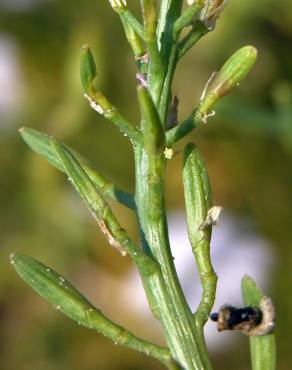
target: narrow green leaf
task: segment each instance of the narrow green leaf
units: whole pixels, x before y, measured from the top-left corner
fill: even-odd
[[[57,140],[53,138],[50,141],[52,147],[70,181],[85,202],[95,218],[100,229],[107,239],[110,245],[116,249],[124,256],[128,253],[135,262],[141,257],[139,253],[140,251],[130,238],[125,230],[121,226],[117,220],[111,209],[100,193],[95,188],[92,182],[75,157],[68,151],[64,145]]]
[[[104,210],[106,207],[106,203],[100,194],[96,190],[92,182],[75,157],[66,149],[64,145],[55,138],[51,138],[50,142],[52,149],[59,161],[63,168],[65,173],[69,176],[69,179],[72,183],[75,188],[81,196],[91,210],[100,217],[103,215]]]
[[[156,31],[157,25],[157,19],[156,0],[140,0],[142,9],[144,25],[144,39],[146,44],[148,56],[148,62],[147,81],[150,92],[154,102],[158,103],[161,92],[163,86],[164,74],[165,73],[164,66],[161,59],[161,55],[159,51]]]
[[[126,23],[131,25],[131,26],[135,32],[140,38],[142,41],[144,37],[144,28],[142,25],[131,12],[127,9],[120,13],[120,16],[123,22],[127,22]]]
[[[104,196],[119,202],[132,209],[136,208],[135,207],[135,203],[132,196],[126,192],[116,188],[116,186],[111,182],[103,177],[98,171],[94,170],[84,158],[73,150],[67,146],[63,144],[67,151],[71,153],[78,161],[82,167],[93,183],[99,190]],[[24,127],[20,129],[21,136],[31,149],[44,158],[51,164],[58,169],[64,173],[64,169],[52,148],[50,142],[50,137],[47,135],[36,130]]]
[[[169,369],[178,370],[179,368],[174,361],[167,349],[145,341],[133,335],[131,332],[110,320],[99,310],[94,306],[72,285],[64,278],[50,268],[33,258],[18,253],[11,255],[10,259],[12,265],[18,274],[29,286],[50,303],[59,311],[63,313],[73,320],[86,327],[95,330],[113,341],[118,345],[123,345],[151,356],[165,364]]]
[[[173,27],[173,37],[175,41],[182,29],[190,24],[194,19],[194,18],[200,11],[204,5],[204,0],[201,0],[197,1],[193,4],[189,6],[186,10],[176,21]]]
[[[252,366],[252,370],[276,370],[276,345],[275,336],[272,332],[262,336],[249,336],[250,345]],[[242,280],[242,293],[245,305],[248,306],[261,308],[261,301],[264,296],[263,292],[261,291],[253,280],[253,279],[248,276],[244,276]]]
[[[142,115],[142,124],[144,145],[147,152],[153,155],[160,154],[164,151],[165,145],[165,137],[164,130],[161,123],[157,110],[149,93],[147,88],[140,85],[137,90],[141,113]]]
[[[162,55],[162,60],[163,58],[164,63],[167,63],[173,44],[173,40],[172,36],[173,26],[175,22],[180,16],[182,11],[183,1],[181,0],[161,0],[160,11],[159,18],[158,19],[157,34],[159,49]]]
[[[143,63],[139,61],[143,59],[142,58],[146,53],[145,47],[144,46],[143,41],[133,28],[131,23],[128,23],[128,21],[121,17],[126,37],[132,49],[135,59],[138,63],[139,64],[140,62],[140,68]]]
[[[41,296],[47,300],[57,309],[79,323],[87,327],[93,327],[93,325],[88,319],[87,313],[91,311],[96,310],[88,300],[60,275],[51,269],[31,257],[20,254],[11,254],[11,262],[19,276]]]
[[[233,54],[226,62],[217,74],[215,74],[211,81],[207,84],[205,93],[201,101],[198,111],[198,115],[206,115],[212,108],[219,99],[228,93],[241,82],[244,78],[249,72],[255,63],[257,58],[257,50],[252,46],[245,46]]]

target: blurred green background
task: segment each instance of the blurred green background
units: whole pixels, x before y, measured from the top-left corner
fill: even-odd
[[[63,274],[111,317],[144,337],[163,343],[154,322],[146,322],[131,310],[131,301],[123,301],[124,278],[132,267],[128,259],[123,259],[107,245],[82,203],[61,174],[32,152],[20,139],[18,129],[24,125],[55,135],[88,157],[103,174],[125,189],[133,190],[134,175],[131,148],[126,139],[113,127],[91,110],[83,97],[79,79],[79,49],[84,42],[91,44],[98,65],[100,90],[135,124],[139,118],[135,93],[135,67],[118,18],[112,11],[106,0],[0,0],[0,7],[0,311],[0,368],[4,370],[124,370],[163,369],[158,363],[130,350],[117,347],[107,340],[75,324],[55,310],[40,298],[16,276],[9,263],[9,254],[16,251],[34,256]],[[288,0],[232,0],[228,5],[214,32],[206,36],[182,62],[178,69],[174,87],[180,99],[180,117],[184,118],[198,102],[206,80],[235,50],[248,43],[258,47],[259,59],[253,71],[240,87],[218,106],[217,115],[204,127],[191,134],[187,140],[194,140],[202,150],[208,166],[213,186],[216,202],[236,215],[250,220],[259,234],[273,245],[274,268],[269,272],[268,294],[273,297],[277,311],[278,369],[286,370],[292,367],[291,337],[292,319],[292,227],[292,2]],[[212,351],[215,369],[249,369],[248,341],[240,336],[232,345]],[[172,160],[168,173],[167,200],[169,209],[183,209],[183,197],[181,179],[181,152],[186,141],[177,145],[177,156]],[[136,222],[131,212],[114,205],[116,212],[133,237],[137,239]],[[134,11],[138,11],[138,1],[128,0]],[[132,301],[137,296],[133,290]]]

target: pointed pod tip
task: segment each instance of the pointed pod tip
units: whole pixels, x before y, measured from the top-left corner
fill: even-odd
[[[18,129],[20,130],[18,130],[21,136],[23,137],[28,133],[26,132],[30,129],[24,126],[20,128]]]
[[[17,267],[16,267],[20,260],[20,262],[26,257],[20,253],[15,252],[11,253],[9,257],[11,265],[15,265],[15,269],[17,270]]]
[[[258,50],[252,45],[247,45],[238,50],[237,53],[242,55],[242,57],[246,58],[247,62],[248,60],[250,64],[250,69],[255,62],[256,62],[258,54]]]
[[[202,95],[200,106],[198,112],[203,118],[203,123],[209,115],[213,107],[219,99],[227,94],[241,82],[251,70],[255,63],[257,58],[257,50],[254,46],[248,45],[237,50],[224,64],[221,68],[218,73],[212,75],[206,86]]]
[[[25,141],[27,141],[36,131],[28,127],[22,126],[24,127],[19,128],[19,130],[18,130],[20,134],[24,140]]]
[[[250,279],[251,281],[251,277],[249,275],[245,274],[244,274],[242,278],[242,280],[245,280]]]
[[[254,281],[249,275],[245,274],[244,274],[241,280],[242,287],[243,286],[247,284],[257,284]]]
[[[245,50],[251,54],[252,55],[258,56],[257,55],[258,51],[257,51],[256,47],[255,47],[252,45],[248,45],[244,46],[241,50]]]
[[[86,43],[82,45],[81,50],[82,51],[90,51],[91,49],[89,45],[89,44]]]
[[[10,262],[12,265],[15,264],[15,259],[16,255],[17,254],[14,253],[10,254],[10,258],[9,256]]]

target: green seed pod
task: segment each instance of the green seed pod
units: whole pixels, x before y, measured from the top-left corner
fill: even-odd
[[[183,177],[187,222],[189,238],[199,274],[203,290],[202,298],[195,314],[197,325],[203,327],[209,317],[215,298],[217,277],[213,269],[210,254],[210,245],[212,225],[216,224],[220,207],[212,207],[212,197],[211,188],[206,166],[200,153],[194,144],[188,144],[185,149],[184,154],[184,160]]]
[[[207,225],[208,213],[212,206],[212,198],[211,187],[208,174],[206,168],[206,166],[198,149],[194,144],[188,144],[185,149],[184,154],[184,161],[183,176],[185,200],[189,237],[194,251],[197,246],[203,240],[210,242],[211,236],[211,223]]]
[[[249,72],[253,66],[257,58],[257,50],[252,46],[245,46],[233,54],[226,62],[221,69],[208,84],[204,93],[198,110],[198,114],[203,115],[208,114],[218,100],[239,84]]]
[[[12,265],[20,277],[28,284],[41,296],[50,302],[56,308],[74,320],[85,326],[90,327],[90,324],[87,317],[87,313],[92,312],[96,310],[81,293],[76,290],[73,286],[57,273],[33,258],[20,254],[12,254],[10,258]]]
[[[88,45],[84,45],[81,50],[80,65],[80,74],[82,86],[84,90],[84,92],[90,96],[93,94],[94,90],[93,85],[93,81],[94,79],[97,75],[97,71],[95,61],[93,55],[89,46]]]

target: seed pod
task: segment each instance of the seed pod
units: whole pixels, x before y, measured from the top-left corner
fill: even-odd
[[[185,199],[188,227],[191,243],[194,250],[200,241],[204,239],[209,242],[211,237],[211,225],[205,225],[208,216],[208,212],[212,206],[212,196],[209,178],[204,161],[197,147],[193,144],[188,144],[185,149],[184,154],[184,164],[183,175]]]
[[[56,308],[74,320],[85,326],[89,327],[91,326],[88,321],[86,313],[96,311],[96,310],[81,293],[76,290],[72,285],[61,276],[51,269],[31,257],[20,254],[12,254],[10,258],[12,264],[19,276],[37,292],[41,296],[50,302]]]
[[[252,46],[245,46],[233,54],[226,62],[220,70],[209,82],[206,87],[205,91],[202,97],[200,105],[198,110],[198,114],[203,115],[208,114],[215,104],[220,98],[224,96],[235,87],[239,84],[252,68],[257,58],[257,50]]]

